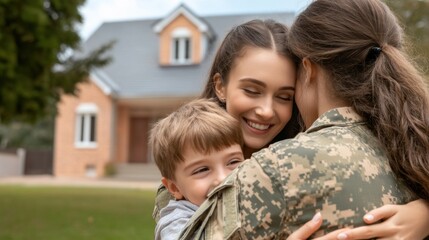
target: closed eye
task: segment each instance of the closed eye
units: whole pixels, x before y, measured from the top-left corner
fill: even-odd
[[[243,88],[243,90],[246,94],[253,95],[258,95],[259,93],[259,92],[253,89]]]
[[[202,167],[198,168],[193,171],[192,171],[191,175],[195,175],[204,173],[208,171],[209,169],[206,167]]]
[[[291,96],[278,96],[277,98],[283,101],[292,101],[293,99],[293,97]]]
[[[243,162],[243,159],[235,158],[237,159],[232,159],[228,162],[227,166],[233,166],[238,165]]]

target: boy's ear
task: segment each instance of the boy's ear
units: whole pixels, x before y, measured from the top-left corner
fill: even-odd
[[[161,180],[163,184],[168,190],[175,198],[177,200],[183,199],[183,196],[180,191],[176,184],[171,180],[164,177],[162,177],[162,180]]]
[[[225,88],[222,82],[222,76],[218,73],[216,73],[213,77],[213,79],[212,80],[215,88],[215,92],[219,100],[225,99]]]

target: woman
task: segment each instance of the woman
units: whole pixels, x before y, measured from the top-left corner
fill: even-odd
[[[247,161],[201,206],[184,235],[197,229],[203,230],[206,238],[241,236],[254,239],[269,239],[287,236],[309,219],[318,210],[325,218],[321,233],[347,226],[358,226],[364,223],[357,216],[372,208],[388,203],[406,203],[418,196],[427,200],[428,192],[428,135],[429,131],[428,98],[422,79],[401,52],[402,32],[394,16],[386,6],[377,0],[319,0],[312,3],[297,19],[290,34],[291,50],[300,58],[300,63],[295,98],[308,131],[293,139],[274,144],[255,154]],[[250,125],[254,122],[243,116],[242,120]],[[261,129],[270,125],[261,123]],[[422,233],[421,238],[429,233]],[[403,179],[408,179],[405,185]]]

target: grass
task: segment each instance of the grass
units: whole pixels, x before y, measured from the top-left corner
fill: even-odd
[[[154,239],[153,233],[155,224],[151,217],[155,195],[155,191],[134,189],[59,187],[35,187],[0,185],[0,240],[7,240],[83,240],[87,239],[96,240],[131,240]]]

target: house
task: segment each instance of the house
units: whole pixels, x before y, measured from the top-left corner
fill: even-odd
[[[82,54],[87,53],[112,40],[116,43],[109,53],[113,58],[112,64],[91,73],[87,82],[78,85],[80,92],[78,97],[63,95],[58,105],[58,114],[56,121],[54,151],[54,176],[99,177],[105,174],[106,166],[117,165],[124,165],[154,169],[147,143],[148,133],[152,123],[168,114],[184,103],[198,96],[202,90],[217,47],[226,34],[233,26],[255,18],[264,19],[273,19],[289,25],[295,17],[293,12],[280,12],[269,14],[249,14],[214,16],[199,16],[184,5],[180,5],[162,19],[155,19],[104,23],[83,45]]]

